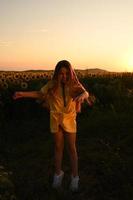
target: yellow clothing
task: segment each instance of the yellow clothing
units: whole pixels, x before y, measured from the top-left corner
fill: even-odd
[[[48,94],[49,89],[53,87],[53,81],[49,81],[46,85],[42,87],[40,91],[41,91],[44,97],[44,101],[45,99],[49,105],[50,113],[50,129],[52,133],[58,132],[60,126],[67,132],[71,133],[75,133],[77,128],[76,121],[76,103],[70,95],[69,87],[66,84],[65,89],[65,94],[66,106],[64,106],[64,102],[63,95],[62,87],[59,85],[55,96],[52,96]]]

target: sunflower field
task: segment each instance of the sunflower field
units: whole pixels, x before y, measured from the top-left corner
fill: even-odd
[[[133,166],[133,148],[132,148],[133,134],[133,73],[119,73],[97,74],[84,74],[76,72],[81,82],[90,93],[90,98],[94,105],[90,107],[85,102],[82,107],[82,112],[77,115],[77,123],[78,127],[77,136],[77,146],[79,158],[79,165],[80,185],[78,193],[72,193],[69,191],[70,173],[69,159],[66,146],[64,152],[63,169],[65,173],[62,188],[58,191],[54,191],[51,186],[54,169],[54,148],[53,139],[49,129],[49,112],[39,103],[34,99],[28,98],[13,100],[13,94],[17,91],[34,91],[38,90],[50,80],[53,74],[53,71],[34,71],[16,72],[1,71],[0,74],[0,200],[54,200],[58,199],[83,200],[126,200],[133,199],[133,174],[132,170]]]

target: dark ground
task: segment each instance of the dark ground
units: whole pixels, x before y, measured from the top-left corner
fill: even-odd
[[[64,153],[63,168],[65,175],[62,188],[58,191],[54,191],[51,187],[51,184],[54,171],[53,160],[53,153],[54,153],[52,136],[49,132],[49,113],[33,101],[22,101],[18,101],[6,108],[6,115],[2,118],[1,131],[1,165],[4,165],[7,170],[12,172],[11,179],[15,187],[15,192],[18,200],[44,200],[67,199],[71,200],[75,199],[80,200],[129,200],[133,199],[133,155],[133,150],[132,146],[133,142],[133,111],[117,112],[112,109],[102,108],[95,106],[91,109],[87,107],[83,108],[82,113],[78,115],[77,120],[78,124],[77,141],[77,146],[79,158],[80,187],[78,193],[73,194],[69,191],[70,173],[69,158],[65,147]]]

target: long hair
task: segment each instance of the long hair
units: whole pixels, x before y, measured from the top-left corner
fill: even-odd
[[[59,72],[61,69],[63,67],[67,69],[69,73],[69,79],[70,81],[74,80],[74,79],[76,75],[74,72],[74,70],[73,70],[70,62],[66,60],[62,60],[60,61],[59,61],[55,67],[55,68],[52,80],[57,81],[58,80],[58,76]]]
[[[59,61],[55,67],[54,73],[52,79],[52,86],[49,90],[48,92],[50,96],[56,96],[56,94],[58,86],[58,75],[61,69],[62,68],[66,68],[68,70],[69,74],[69,79],[67,84],[68,84],[70,92],[70,96],[73,98],[74,98],[80,94],[85,91],[85,89],[79,81],[75,72],[73,68],[72,67],[70,62],[66,60],[63,60]]]
[[[58,86],[58,75],[61,69],[62,68],[66,68],[68,70],[69,74],[69,78],[68,83],[67,83],[69,87],[70,95],[73,99],[74,98],[79,95],[85,91],[85,89],[79,81],[76,74],[69,61],[65,60],[60,60],[62,61],[59,61],[55,67],[54,73],[51,82],[52,80],[52,87],[49,89],[48,94],[49,95],[55,97],[56,95],[57,90]],[[81,105],[77,105],[79,106],[78,110],[80,111],[80,109]]]

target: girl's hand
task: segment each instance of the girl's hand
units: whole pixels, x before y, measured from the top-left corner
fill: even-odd
[[[74,97],[74,101],[81,103],[85,102],[84,101],[83,95],[81,95],[77,96],[75,99]]]
[[[74,101],[76,101],[80,103],[83,103],[85,99],[87,99],[89,96],[88,92],[85,91],[85,92],[75,98]]]
[[[23,94],[23,92],[15,92],[15,95],[14,93],[13,98],[14,100],[24,97]]]
[[[92,107],[93,106],[93,102],[89,99],[86,99],[89,106]]]
[[[92,107],[96,100],[96,97],[92,94],[91,94],[88,99],[86,99],[90,107]]]

